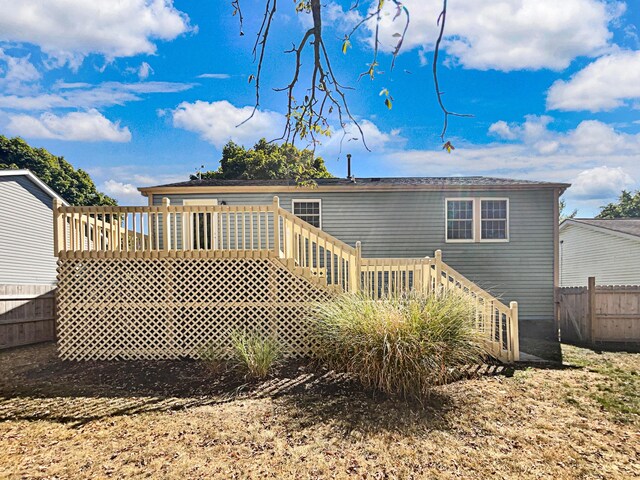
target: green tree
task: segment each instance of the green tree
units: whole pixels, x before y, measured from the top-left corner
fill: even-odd
[[[205,179],[243,179],[247,180],[266,179],[293,179],[299,184],[310,184],[314,178],[332,178],[321,157],[315,157],[312,151],[307,149],[301,150],[290,144],[277,145],[262,139],[251,148],[247,149],[231,141],[224,146],[220,162],[220,166],[217,170],[204,172],[200,175]],[[198,175],[191,175],[191,179],[196,180]]]
[[[117,205],[116,200],[98,191],[87,172],[81,169],[76,169],[62,157],[53,155],[45,149],[32,147],[19,137],[10,138],[0,135],[0,169],[29,169],[72,205]]]
[[[609,203],[608,205],[601,207],[601,211],[596,218],[604,219],[619,218],[640,218],[640,189],[634,194],[628,191],[623,190],[617,203]]]

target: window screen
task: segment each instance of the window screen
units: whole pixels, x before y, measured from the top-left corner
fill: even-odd
[[[481,239],[486,240],[505,240],[508,238],[507,225],[507,200],[481,200]]]
[[[447,240],[473,240],[473,200],[447,200]]]
[[[316,227],[321,228],[321,211],[320,200],[306,200],[302,201],[293,201],[293,213],[304,221]]]

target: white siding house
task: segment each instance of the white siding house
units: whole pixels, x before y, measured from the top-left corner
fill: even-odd
[[[56,259],[53,253],[53,224],[52,203],[55,197],[67,205],[63,199],[29,170],[0,170],[0,284],[54,284],[56,280]]]
[[[560,225],[560,287],[586,286],[588,277],[594,276],[598,285],[640,285],[640,219],[567,219]]]

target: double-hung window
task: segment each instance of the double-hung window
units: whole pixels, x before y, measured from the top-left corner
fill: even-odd
[[[508,240],[508,203],[506,199],[480,199],[481,221],[481,241],[504,241]]]
[[[446,203],[447,221],[447,241],[456,242],[474,241],[474,203],[473,199],[448,199]]]
[[[297,216],[304,221],[318,228],[321,228],[321,199],[296,199],[292,201],[292,208],[293,214]]]
[[[446,200],[446,241],[451,243],[458,242],[507,242],[509,238],[509,213],[508,200],[503,198],[455,198]]]

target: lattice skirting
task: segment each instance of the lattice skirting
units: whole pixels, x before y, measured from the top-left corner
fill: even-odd
[[[58,261],[58,344],[61,358],[74,360],[153,359],[197,358],[209,345],[228,352],[232,332],[245,329],[271,335],[278,340],[287,356],[302,356],[310,354],[313,348],[309,327],[309,308],[316,302],[329,300],[331,293],[294,274],[276,260],[268,259],[66,259]]]

